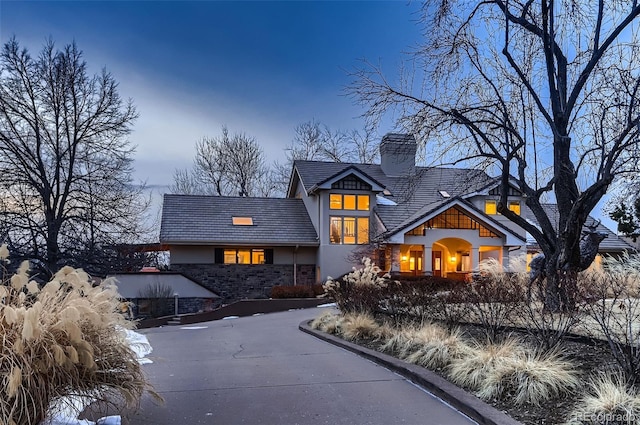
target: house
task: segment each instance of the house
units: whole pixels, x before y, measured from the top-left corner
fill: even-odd
[[[471,169],[415,166],[417,146],[414,136],[394,133],[383,136],[380,146],[381,164],[366,164],[302,161],[294,161],[286,199],[165,195],[163,209],[160,242],[169,247],[171,268],[184,274],[219,292],[226,300],[265,295],[273,284],[304,284],[323,281],[329,276],[336,277],[348,272],[366,255],[374,257],[382,269],[403,274],[425,274],[462,279],[482,261],[492,257],[506,265],[510,256],[527,254],[527,233],[497,212],[498,180],[479,170]],[[508,208],[526,218],[527,210],[520,192],[513,186],[508,195]]]
[[[221,304],[221,296],[179,273],[154,271],[152,272],[142,272],[120,273],[110,275],[114,280],[121,297],[132,304],[132,309],[136,317],[166,316],[176,313],[176,306],[178,315],[212,310]]]

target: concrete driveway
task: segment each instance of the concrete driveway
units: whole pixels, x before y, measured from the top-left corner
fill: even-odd
[[[144,366],[150,380],[166,402],[164,406],[154,405],[146,395],[140,410],[129,418],[130,424],[179,425],[204,424],[266,424],[270,425],[307,424],[411,424],[450,425],[475,423],[430,394],[403,378],[365,359],[299,331],[298,326],[302,320],[315,318],[321,309],[307,309],[184,326],[168,327],[142,330],[152,344],[153,352],[149,357],[155,363]]]

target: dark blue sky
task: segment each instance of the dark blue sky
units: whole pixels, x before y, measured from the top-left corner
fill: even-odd
[[[188,166],[193,156],[193,145],[200,137],[217,135],[224,123],[233,131],[244,131],[261,141],[270,160],[278,159],[285,145],[291,141],[295,125],[315,118],[334,129],[362,129],[362,121],[357,117],[363,112],[342,92],[350,80],[348,73],[363,59],[378,63],[393,77],[405,53],[419,42],[418,4],[396,1],[263,2],[71,1],[26,2],[2,1],[0,5],[0,36],[3,42],[13,35],[34,54],[50,36],[60,46],[75,40],[94,72],[105,65],[119,81],[122,95],[133,99],[141,114],[130,140],[138,146],[136,167],[139,179],[147,179],[149,184],[168,184],[174,168]],[[390,123],[378,133],[383,134],[393,129]]]

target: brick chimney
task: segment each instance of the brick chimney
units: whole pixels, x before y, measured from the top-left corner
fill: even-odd
[[[417,149],[417,144],[414,135],[394,133],[387,133],[382,139],[380,146],[381,167],[383,172],[388,176],[407,176],[415,173],[415,157]]]

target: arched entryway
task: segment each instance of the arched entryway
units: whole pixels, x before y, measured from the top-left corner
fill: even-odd
[[[431,252],[432,256],[432,274],[435,276],[458,278],[457,277],[463,278],[473,269],[472,250],[472,244],[464,239],[456,238],[443,238],[433,243]]]

